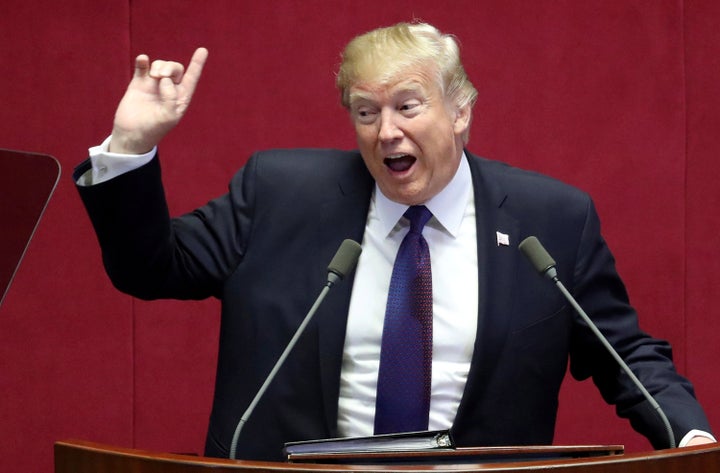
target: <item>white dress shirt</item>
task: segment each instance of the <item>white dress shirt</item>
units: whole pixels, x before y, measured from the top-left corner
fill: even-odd
[[[433,295],[433,351],[431,397],[429,426],[430,430],[448,428],[452,425],[467,379],[476,335],[478,312],[478,279],[475,210],[469,165],[463,155],[458,171],[448,186],[424,205],[434,214],[422,232],[428,243],[431,259]],[[402,216],[408,207],[389,200],[376,186],[371,203],[362,244],[362,251],[356,271],[349,311],[341,375],[338,420],[339,436],[373,435],[376,392],[382,332],[389,286],[395,257],[402,240],[409,229],[409,222]]]

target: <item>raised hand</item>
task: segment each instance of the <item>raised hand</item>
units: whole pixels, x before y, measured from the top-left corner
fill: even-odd
[[[141,154],[148,152],[177,124],[184,115],[190,103],[209,52],[204,48],[198,48],[194,53],[186,71],[181,63],[171,61],[155,60],[151,65],[147,55],[141,55],[136,58],[134,75],[116,111],[109,151],[114,153]]]

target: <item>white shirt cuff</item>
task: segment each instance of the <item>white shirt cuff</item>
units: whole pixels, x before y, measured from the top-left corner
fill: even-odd
[[[678,447],[682,447],[686,446],[689,441],[694,437],[698,436],[707,438],[715,442],[717,441],[714,436],[706,432],[699,430],[694,429],[687,433],[681,440]]]
[[[108,151],[110,141],[111,137],[107,137],[99,146],[89,148],[89,154],[92,167],[92,170],[85,174],[78,180],[78,184],[86,186],[98,184],[104,182],[128,172],[139,168],[151,161],[157,150],[155,146],[150,152],[139,155],[135,155],[112,153]]]

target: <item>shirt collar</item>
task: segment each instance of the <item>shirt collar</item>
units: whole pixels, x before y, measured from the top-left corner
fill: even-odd
[[[469,165],[464,152],[460,164],[456,173],[446,187],[424,204],[432,213],[436,221],[448,232],[454,237],[456,236],[461,224],[465,209],[469,202],[472,189],[472,180]],[[379,220],[384,234],[389,235],[409,206],[395,202],[386,197],[376,184],[373,198]]]

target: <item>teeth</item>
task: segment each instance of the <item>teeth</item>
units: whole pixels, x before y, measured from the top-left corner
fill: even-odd
[[[401,158],[407,156],[406,154],[394,154],[386,157],[386,159],[396,159]]]

